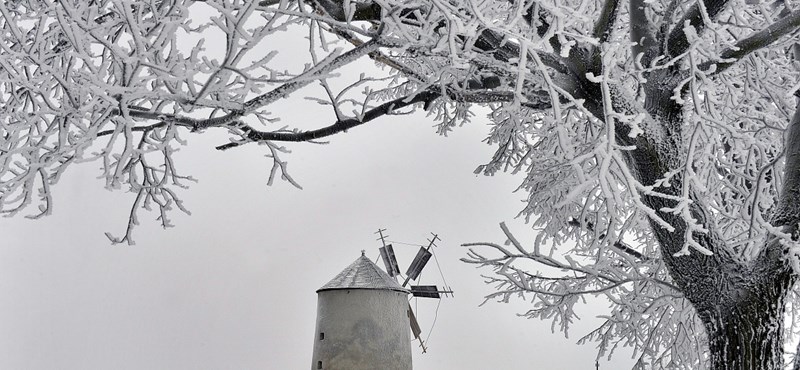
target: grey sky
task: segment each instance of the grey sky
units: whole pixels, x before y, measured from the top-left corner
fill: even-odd
[[[589,327],[581,321],[571,339],[550,332],[549,324],[515,317],[527,308],[524,302],[478,304],[491,289],[483,284],[478,271],[458,261],[465,252],[459,243],[479,240],[502,241],[497,223],[505,219],[520,237],[534,235],[529,226],[513,220],[524,194],[511,194],[519,179],[509,176],[485,177],[472,175],[472,170],[489,156],[493,148],[479,143],[486,129],[479,119],[447,138],[438,137],[423,116],[390,118],[333,138],[328,146],[296,145],[289,158],[292,174],[306,188],[301,191],[282,183],[270,188],[265,186],[269,165],[262,148],[253,145],[222,153],[212,150],[222,136],[192,135],[178,157],[182,170],[201,180],[182,194],[193,216],[174,215],[177,227],[163,231],[156,226],[154,213],[143,215],[134,246],[111,246],[102,232],[123,230],[130,194],[104,191],[92,163],[73,168],[56,189],[55,215],[35,221],[20,218],[0,220],[3,236],[0,259],[0,369],[307,369],[314,337],[316,290],[357,257],[363,248],[372,259],[378,257],[373,232],[379,227],[388,228],[392,240],[423,242],[431,230],[442,235],[437,254],[445,276],[457,295],[442,302],[426,355],[414,346],[414,369],[593,369],[594,348],[572,344]],[[436,305],[420,305],[418,314],[427,335]],[[396,246],[402,266],[407,263],[417,248]],[[422,275],[426,282],[440,284],[435,268]],[[595,313],[585,310],[584,319],[591,322]]]

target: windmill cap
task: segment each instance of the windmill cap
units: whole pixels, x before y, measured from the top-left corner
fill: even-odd
[[[332,290],[359,289],[386,290],[391,290],[406,293],[411,291],[402,287],[386,273],[370,260],[363,254],[346,268],[338,274],[326,284],[316,291],[318,292]]]

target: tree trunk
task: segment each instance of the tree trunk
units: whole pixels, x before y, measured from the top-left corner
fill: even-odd
[[[709,362],[711,370],[784,370],[783,348],[784,344],[784,322],[786,289],[781,288],[783,284],[774,284],[773,288],[746,292],[745,294],[734,299],[735,303],[731,305],[721,304],[715,308],[699,313],[704,323],[709,343]],[[732,288],[742,294],[741,290]],[[721,296],[727,292],[720,292]]]

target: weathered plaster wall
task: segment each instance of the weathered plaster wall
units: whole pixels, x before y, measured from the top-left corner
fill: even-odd
[[[324,290],[318,293],[317,318],[312,369],[337,370],[408,370],[412,369],[407,298],[406,293],[388,290],[357,289]],[[320,332],[325,336],[321,340]],[[321,368],[318,361],[322,361]]]

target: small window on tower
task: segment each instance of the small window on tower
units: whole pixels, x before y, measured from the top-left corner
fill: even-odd
[[[324,334],[325,333],[321,332],[319,334],[319,340],[324,340]]]
[[[317,365],[317,369],[322,369],[322,361],[318,361]]]

